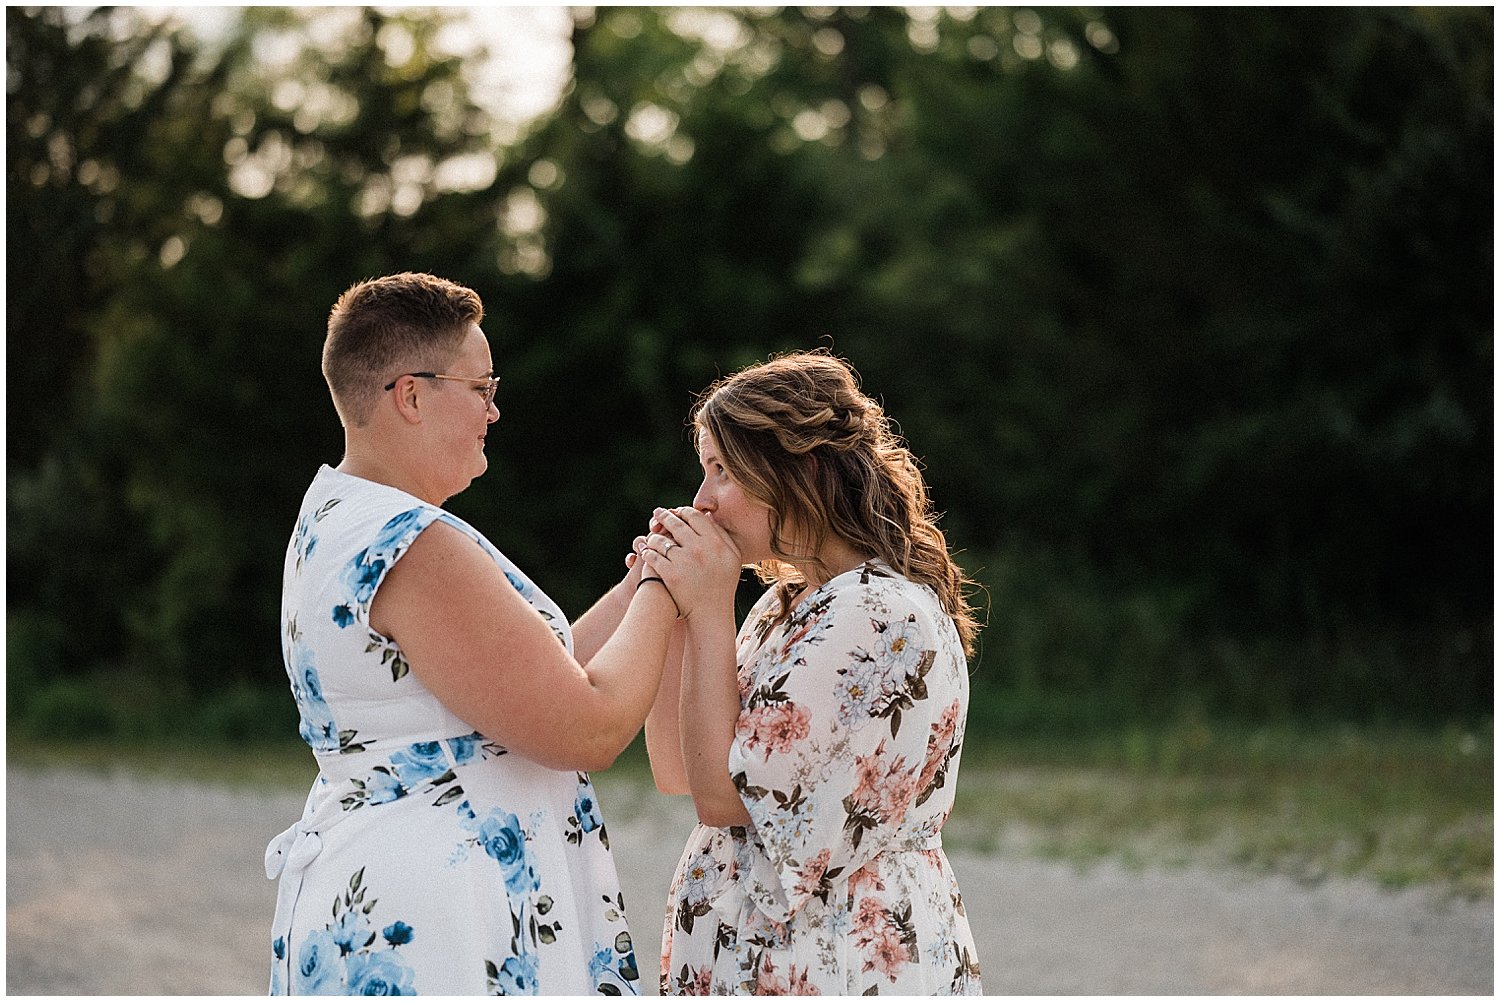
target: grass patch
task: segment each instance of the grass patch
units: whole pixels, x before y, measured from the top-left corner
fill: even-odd
[[[1309,727],[1237,728],[1197,723],[1158,729],[1135,728],[1068,741],[1060,738],[995,740],[965,749],[956,807],[944,834],[949,847],[1067,861],[1082,867],[1107,860],[1133,867],[1197,865],[1284,874],[1311,885],[1332,877],[1361,878],[1392,888],[1423,886],[1478,899],[1493,895],[1493,726],[1434,729]],[[301,790],[317,775],[312,755],[302,743],[282,742],[43,741],[12,734],[6,739],[10,764],[131,772],[236,787]],[[607,774],[610,785],[647,788],[651,778],[639,738]]]
[[[1368,879],[1391,888],[1427,885],[1472,898],[1493,895],[1493,726],[1420,731],[1394,728],[1216,728],[1199,723],[1155,731],[1133,729],[1072,742],[1038,740],[995,743],[966,751],[955,812],[944,833],[949,843],[986,851],[1018,852],[1086,865],[1106,859],[1137,866],[1200,864],[1282,874],[1312,884],[1334,876]]]
[[[317,775],[318,767],[308,746],[298,741],[228,742],[209,740],[169,743],[158,740],[127,740],[99,741],[87,739],[53,742],[12,733],[6,739],[7,764],[35,767],[67,767],[105,774],[122,771],[134,774],[222,786],[263,790],[305,790]]]

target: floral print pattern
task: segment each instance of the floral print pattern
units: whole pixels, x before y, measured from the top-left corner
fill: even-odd
[[[598,797],[587,774],[545,769],[478,733],[444,707],[410,670],[398,644],[369,628],[369,609],[384,577],[427,527],[440,520],[476,541],[570,652],[573,639],[560,609],[507,558],[467,523],[401,492],[323,468],[310,488],[288,544],[284,573],[282,648],[290,687],[300,715],[299,729],[321,766],[301,819],[268,846],[267,873],[280,881],[270,944],[271,994],[638,994],[639,974]]]
[[[398,920],[380,930],[384,945],[377,944],[377,933],[369,915],[378,903],[374,898],[365,903],[368,889],[362,885],[364,873],[363,868],[350,877],[347,890],[333,901],[331,921],[304,938],[293,969],[292,995],[414,995],[413,980],[414,972],[401,958],[397,948],[413,941],[413,928]],[[286,949],[284,939],[273,945],[273,952],[279,959]]]
[[[774,592],[767,592],[747,617],[736,646],[742,706],[728,765],[752,823],[728,828],[697,827],[688,842],[669,893],[660,985],[663,994],[981,994],[980,976],[961,896],[941,847],[940,831],[952,807],[968,697],[967,664],[956,631],[932,592],[874,561],[838,577],[803,597],[789,617],[776,623]]]

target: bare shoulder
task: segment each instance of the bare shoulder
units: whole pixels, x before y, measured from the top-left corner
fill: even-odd
[[[381,633],[390,637],[412,618],[428,615],[435,610],[502,599],[508,590],[493,587],[503,581],[503,572],[490,556],[471,538],[453,526],[437,519],[421,532],[387,574],[376,594],[371,609],[371,626]]]

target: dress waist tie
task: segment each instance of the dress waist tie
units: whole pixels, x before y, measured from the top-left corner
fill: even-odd
[[[762,850],[749,853],[748,872],[742,872],[740,879],[729,881],[710,902],[710,906],[724,923],[744,929],[753,911],[758,913],[783,930],[790,917],[790,909],[783,878]],[[907,852],[927,852],[943,849],[940,831],[928,834],[917,834],[894,840],[872,858]],[[841,875],[836,884],[845,884],[856,870]],[[758,888],[761,893],[753,896],[747,891],[747,884]]]
[[[275,962],[281,969],[280,983],[284,992],[292,993],[292,946],[290,939],[294,910],[299,896],[306,868],[321,852],[322,842],[318,832],[308,830],[308,817],[299,820],[269,842],[265,855],[265,872],[268,879],[279,879],[275,917],[275,926],[272,931]]]

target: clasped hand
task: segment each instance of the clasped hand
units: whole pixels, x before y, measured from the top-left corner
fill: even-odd
[[[702,512],[687,506],[674,509],[656,508],[645,535],[636,537],[627,560],[628,567],[641,561],[643,574],[660,577],[671,593],[683,619],[690,619],[696,610],[723,609],[732,619],[734,598],[743,561],[737,548],[727,534]]]

